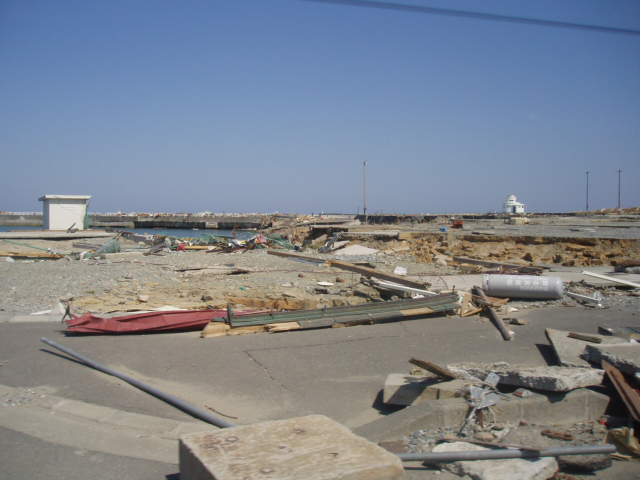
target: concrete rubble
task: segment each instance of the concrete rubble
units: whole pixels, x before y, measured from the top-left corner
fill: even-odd
[[[474,480],[546,480],[552,477],[558,470],[558,463],[554,458],[547,457],[534,460],[516,459],[475,461],[460,461],[438,465],[443,468],[461,476],[467,475]],[[432,451],[440,452],[490,451],[489,448],[464,442],[445,443],[437,446]]]
[[[223,360],[228,377],[235,376],[233,361],[246,360],[260,371],[246,377],[252,385],[264,381],[274,390],[250,392],[264,420],[206,433],[191,425],[180,439],[180,475],[182,479],[307,478],[400,479],[408,476],[399,457],[382,449],[376,442],[395,442],[399,452],[480,451],[508,445],[527,449],[561,445],[591,445],[603,442],[609,426],[625,421],[628,413],[599,367],[604,360],[625,373],[628,383],[640,382],[640,344],[629,342],[634,326],[629,315],[606,332],[567,331],[562,308],[606,313],[605,308],[636,314],[640,302],[636,288],[640,279],[635,258],[640,257],[640,238],[626,236],[636,225],[608,225],[611,238],[601,238],[580,219],[569,219],[580,226],[568,230],[564,219],[527,217],[484,222],[468,219],[451,224],[451,219],[437,217],[422,225],[366,225],[355,219],[323,219],[275,215],[256,222],[264,229],[223,238],[208,234],[207,242],[166,236],[110,235],[90,237],[105,244],[68,246],[80,236],[61,235],[53,249],[46,235],[36,237],[26,245],[9,245],[19,253],[1,266],[11,274],[56,250],[68,272],[43,281],[54,287],[81,268],[90,271],[79,289],[64,288],[78,313],[96,311],[104,315],[169,308],[206,311],[227,309],[227,317],[208,326],[224,332],[208,342],[244,342],[227,336],[262,332],[266,344],[279,334],[277,342],[235,351]],[[611,467],[611,455],[599,454],[554,459],[458,461],[437,466],[469,479],[547,479],[559,471],[592,472]],[[284,405],[298,416],[317,411],[323,385],[332,396],[342,381],[347,391],[359,382],[367,385],[366,402],[377,411],[345,415],[339,422],[320,415],[285,418]],[[341,376],[320,379],[314,388],[288,384],[289,368],[298,368],[293,377],[302,382],[342,356],[354,343],[372,341],[356,373],[340,363]],[[556,282],[556,294],[530,299],[478,287],[489,275],[493,281]],[[398,307],[396,319],[404,330],[388,330],[391,317],[375,317],[369,306],[387,306],[395,302],[412,302],[434,295],[448,295],[453,299],[444,309]],[[412,355],[429,354],[435,340],[448,342],[439,360],[454,377],[414,370],[402,374],[398,366]],[[27,319],[10,311],[0,319],[9,323],[59,321],[67,309],[42,310],[62,295],[53,290],[46,303]],[[255,307],[265,317],[301,315],[295,322],[279,322],[261,329],[231,314]],[[96,405],[96,421],[125,425],[127,416],[107,406]],[[309,341],[275,368],[263,359],[294,346],[300,337]],[[72,401],[51,406],[53,416],[78,414]],[[532,321],[528,314],[543,307],[553,312],[548,321]],[[352,326],[355,332],[335,341],[337,327]],[[399,342],[383,359],[381,339]],[[495,341],[495,348],[475,351],[478,339]],[[478,336],[462,344],[457,337],[466,330]],[[343,321],[328,322],[327,315],[348,312]],[[19,294],[0,292],[7,307]],[[107,285],[96,285],[112,272],[118,272]],[[156,433],[162,435],[175,424],[167,421]],[[153,419],[144,418],[145,429],[156,428]],[[33,248],[48,250],[36,257],[27,253]],[[438,322],[438,337],[426,326]],[[197,369],[198,361],[190,358],[186,363]],[[328,356],[317,353],[328,344]],[[628,328],[628,337],[614,336]],[[356,396],[340,391],[348,401]],[[488,318],[496,328],[486,330]],[[11,418],[7,409],[0,418]]]
[[[401,480],[405,478],[401,459],[374,444],[353,434],[347,428],[324,416],[314,415],[229,428],[222,431],[216,431],[186,435],[180,438],[180,480],[244,480],[250,478],[305,479],[312,480],[332,480],[338,478],[349,480]]]
[[[600,366],[604,359],[610,364],[622,371],[634,375],[640,374],[640,343],[626,343],[622,344],[608,345],[587,345],[585,355],[590,361]]]
[[[535,367],[520,365],[511,365],[506,363],[486,364],[469,362],[467,363],[451,364],[447,366],[448,369],[464,377],[484,378],[489,372],[496,372],[500,377],[502,384],[522,387],[552,392],[565,392],[590,386],[601,385],[604,374],[603,370],[552,366],[546,367]]]
[[[585,357],[587,347],[593,344],[588,341],[569,337],[570,332],[546,328],[545,333],[551,345],[558,360],[559,365],[565,367],[577,367],[592,368],[593,364]],[[598,335],[591,335],[599,340],[602,345],[620,344],[629,342],[617,337]]]

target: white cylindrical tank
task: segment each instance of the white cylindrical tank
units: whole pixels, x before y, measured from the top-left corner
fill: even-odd
[[[549,299],[558,299],[562,297],[564,289],[563,281],[558,277],[522,275],[513,275],[485,274],[483,277],[482,287],[485,293],[489,296],[505,298]]]

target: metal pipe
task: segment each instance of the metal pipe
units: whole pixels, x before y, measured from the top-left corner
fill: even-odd
[[[203,421],[221,428],[227,428],[235,426],[208,413],[180,399],[147,384],[102,365],[83,356],[42,336],[41,341],[59,350],[89,366],[104,373],[118,378],[142,390]]]
[[[607,454],[616,452],[616,446],[611,444],[605,445],[562,447],[536,451],[528,450],[506,449],[497,450],[477,451],[441,452],[417,453],[397,454],[402,461],[438,462],[445,463],[460,461],[493,459],[530,458],[570,455],[599,454]]]
[[[5,242],[15,244],[31,248],[47,252],[52,253],[51,249],[43,248],[30,245],[18,242],[5,239],[2,240]]]

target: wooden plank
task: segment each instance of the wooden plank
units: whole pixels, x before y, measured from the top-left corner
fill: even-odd
[[[302,328],[298,322],[286,322],[284,323],[278,323],[266,325],[268,332],[272,332],[274,333],[288,331],[300,330]]]
[[[446,378],[453,379],[457,379],[461,377],[452,372],[433,363],[415,358],[411,358],[408,363],[410,363],[435,374]]]
[[[345,262],[333,260],[329,260],[329,265],[338,268],[356,273],[369,278],[374,277],[410,287],[420,289],[425,289],[425,286],[431,285],[427,283],[420,283],[409,280],[404,277],[393,274],[381,272],[370,268],[359,266]]]
[[[570,338],[578,339],[581,340],[594,343],[602,343],[602,338],[598,336],[592,335],[583,334],[574,332],[569,332],[567,336]]]
[[[230,329],[229,325],[221,322],[211,322],[206,326],[201,333],[201,338],[210,338],[214,337],[225,336]]]
[[[482,308],[475,307],[471,303],[473,297],[470,293],[466,292],[463,297],[462,305],[458,312],[461,317],[466,317],[474,315],[481,312]]]
[[[64,255],[60,254],[45,253],[45,252],[41,253],[19,252],[0,252],[0,257],[24,258],[33,259],[37,259],[41,258],[46,259],[60,259],[64,257]]]
[[[492,322],[500,332],[504,340],[511,340],[511,335],[501,319],[492,307],[487,305],[486,308],[490,316]],[[473,291],[476,295],[480,296],[486,304],[489,304],[489,301],[484,292],[480,287],[474,285]]]
[[[433,309],[426,307],[421,308],[406,310],[400,310],[400,313],[404,316],[412,316],[419,315],[435,313]]]
[[[475,295],[473,298],[477,305],[483,306],[487,306],[495,308],[498,308],[506,304],[511,299],[507,298],[500,299],[493,297],[484,297],[488,300],[486,302],[481,296]]]
[[[230,336],[237,335],[251,334],[258,333],[262,333],[267,331],[267,325],[256,325],[252,326],[231,327],[226,334]]]
[[[620,370],[608,363],[607,361],[603,360],[601,365],[609,377],[635,420],[640,422],[640,393],[627,382]]]
[[[326,263],[326,260],[314,257],[300,255],[282,251],[272,250],[268,250],[266,254],[273,255],[283,257],[291,258],[291,259],[314,263],[317,264],[322,264]]]
[[[640,284],[633,282],[628,281],[613,277],[586,271],[583,271],[582,274],[585,275],[605,280],[635,288],[640,288]]]

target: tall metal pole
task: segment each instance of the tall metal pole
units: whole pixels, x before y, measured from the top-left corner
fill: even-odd
[[[366,166],[368,162],[364,161],[363,165],[364,171],[364,202],[363,211],[365,219],[365,223],[367,223],[367,217],[366,213],[367,209],[366,202]]]
[[[589,171],[587,171],[586,174],[587,181],[586,186],[586,210],[588,213],[589,209]]]
[[[620,196],[621,186],[621,176],[622,170],[618,170],[619,177],[618,180],[618,210],[620,210],[621,206]]]

